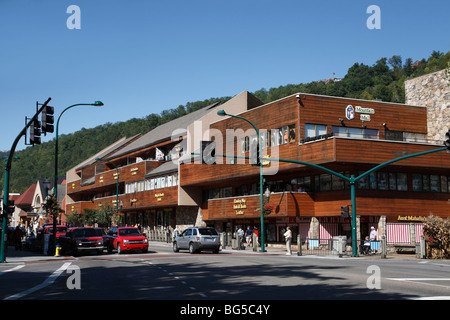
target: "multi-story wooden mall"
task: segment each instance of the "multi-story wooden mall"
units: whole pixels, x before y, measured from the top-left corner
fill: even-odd
[[[264,203],[268,210],[264,217],[265,240],[270,244],[282,241],[282,231],[287,226],[304,238],[328,239],[338,235],[351,236],[350,218],[341,216],[341,208],[350,205],[350,188],[346,181],[314,167],[293,163],[264,160],[278,158],[302,161],[319,165],[348,176],[356,176],[384,162],[406,155],[443,147],[443,141],[428,141],[427,107],[298,93],[265,105],[246,91],[223,104],[212,105],[160,126],[143,135],[122,139],[68,172],[66,214],[97,208],[107,203],[117,207],[129,225],[139,224],[144,228],[183,228],[194,225],[212,225],[219,231],[234,231],[236,226],[260,227],[260,167],[250,164],[251,150],[258,138],[250,123],[240,118],[217,115],[218,110],[247,119],[259,129],[262,145]],[[415,242],[422,233],[422,221],[427,215],[449,216],[450,204],[450,154],[441,151],[396,162],[372,173],[356,184],[357,236],[362,238],[369,234],[371,225],[378,229],[378,235],[386,235],[388,243]],[[216,164],[205,164],[196,154],[202,150],[202,141],[216,141]]]

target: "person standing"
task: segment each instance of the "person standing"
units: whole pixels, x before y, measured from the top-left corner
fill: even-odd
[[[292,255],[291,247],[292,239],[292,230],[291,232],[289,225],[286,229],[286,233],[285,231],[284,235],[286,243],[286,247],[287,251],[286,255]]]
[[[252,244],[252,238],[253,230],[249,228],[251,227],[249,226],[248,226],[246,231],[245,233],[247,246],[250,247]]]

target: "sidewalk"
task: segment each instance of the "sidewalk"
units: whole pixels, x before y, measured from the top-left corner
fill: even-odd
[[[7,264],[18,264],[65,260],[73,260],[74,258],[70,256],[64,256],[56,257],[37,252],[27,251],[26,250],[16,251],[13,246],[9,246],[6,252],[5,259]],[[284,255],[288,257],[286,254],[286,249],[282,247],[269,245],[265,247],[266,252],[260,252],[260,246],[256,252],[250,247],[246,247],[245,250],[235,250],[230,247],[221,250],[221,252],[229,254],[242,254],[249,255],[247,254],[270,255]],[[366,256],[362,255],[358,257],[345,256],[341,257],[333,254],[323,255],[317,255],[304,253],[301,257],[319,257],[333,259],[335,258],[340,259],[352,258],[363,259],[381,259],[380,255],[372,255]],[[397,260],[420,260],[413,255],[407,254],[391,254],[387,256],[386,260],[394,259]],[[157,246],[172,248],[172,244],[163,242],[153,241],[149,241],[149,250],[152,250],[152,247]],[[292,250],[292,254],[291,257],[299,257],[296,251]]]
[[[5,258],[7,264],[19,264],[37,262],[52,261],[73,259],[72,257],[66,256],[54,257],[56,256],[45,255],[42,253],[24,250],[15,250],[14,246],[8,246],[6,251]]]

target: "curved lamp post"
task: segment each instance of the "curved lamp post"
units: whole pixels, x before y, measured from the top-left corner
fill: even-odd
[[[263,168],[261,159],[259,159],[260,177],[260,204],[261,220],[260,225],[261,223],[261,248],[260,252],[266,252],[265,248],[264,235],[264,213],[263,206],[264,208],[263,189]],[[236,118],[241,119],[249,123],[255,130],[257,134],[258,138],[258,144],[257,148],[258,148],[262,147],[260,133],[257,127],[249,120],[243,117],[234,115],[228,114],[223,110],[216,111],[219,116],[228,116]]]
[[[54,194],[57,201],[57,191],[58,169],[58,132],[59,122],[62,115],[67,110],[77,106],[95,106],[99,107],[105,105],[100,101],[96,101],[93,103],[81,103],[72,105],[64,109],[59,116],[57,120],[55,131],[55,158],[54,179]],[[56,220],[58,219],[53,219],[53,230],[52,245],[52,249],[55,249],[56,241]]]

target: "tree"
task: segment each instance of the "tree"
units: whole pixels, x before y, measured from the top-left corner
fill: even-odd
[[[56,220],[60,215],[62,211],[56,198],[54,194],[50,194],[52,195],[47,196],[46,201],[42,204],[42,208],[51,216],[52,216],[53,221],[57,221]]]
[[[438,258],[438,259],[450,257],[449,244],[450,246],[450,219],[448,218],[445,219],[431,215],[432,216],[427,217],[424,223],[423,231],[425,238],[428,243],[428,255],[433,258]]]
[[[65,214],[66,219],[66,223],[67,223],[74,226],[79,227],[84,225],[83,215],[80,213],[76,211],[72,212],[74,213],[69,214]]]

